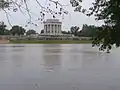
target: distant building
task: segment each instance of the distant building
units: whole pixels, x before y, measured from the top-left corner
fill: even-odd
[[[62,25],[62,21],[61,23],[58,19],[47,19],[44,23],[44,33],[42,34],[47,35],[61,35],[62,34],[61,29]]]
[[[40,39],[51,40],[61,40],[72,39],[72,35],[70,34],[62,34],[62,22],[61,22],[57,19],[46,19],[48,20],[44,21],[44,29],[40,35],[39,36]]]
[[[46,19],[48,20],[44,21],[44,28],[39,35],[38,33],[35,34],[27,35],[23,35],[17,36],[19,35],[11,36],[13,35],[7,36],[6,36],[7,39],[4,38],[6,37],[3,38],[4,37],[0,38],[0,43],[4,43],[9,41],[6,40],[33,40],[31,39],[36,40],[89,40],[93,38],[89,37],[84,37],[74,36],[73,34],[69,34],[65,33],[67,34],[64,33],[63,35],[62,30],[62,22],[61,22],[57,19]]]

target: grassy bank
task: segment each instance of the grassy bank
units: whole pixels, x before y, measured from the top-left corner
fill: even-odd
[[[89,44],[93,41],[89,40],[13,40],[15,41],[10,41],[10,43],[15,44]]]

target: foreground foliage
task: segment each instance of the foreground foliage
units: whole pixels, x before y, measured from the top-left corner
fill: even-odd
[[[93,46],[97,45],[95,46],[100,46],[100,50],[108,49],[106,50],[108,50],[112,48],[112,44],[113,46],[115,43],[116,47],[119,47],[120,45],[120,38],[119,40],[120,36],[120,0],[96,0],[93,2],[93,6],[90,7],[89,10],[82,8],[81,4],[82,0],[70,0],[71,3],[74,8],[75,6],[75,11],[84,13],[85,14],[88,16],[94,15],[96,18],[96,20],[104,20],[104,25],[103,25],[100,27],[98,27],[99,31],[98,30],[97,35],[94,39],[93,44]],[[102,46],[101,44],[102,42]]]

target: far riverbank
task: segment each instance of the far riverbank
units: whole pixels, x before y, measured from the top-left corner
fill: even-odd
[[[92,40],[13,40],[8,43],[17,44],[91,44],[92,42]]]

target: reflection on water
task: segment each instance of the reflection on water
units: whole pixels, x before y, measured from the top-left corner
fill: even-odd
[[[53,70],[58,67],[59,67],[61,62],[59,58],[60,58],[59,55],[44,55],[44,64],[45,68]]]
[[[56,53],[60,53],[61,51],[61,46],[56,44],[54,45],[50,45],[50,48],[49,45],[45,44],[47,45],[43,45],[43,55],[44,65],[47,70],[52,70],[52,71],[58,68],[59,66],[60,68],[61,60],[60,59],[61,55],[56,55]],[[46,47],[47,47],[47,48],[46,49]]]
[[[61,44],[63,45],[55,44],[48,44],[38,45],[40,44],[33,45],[35,44],[29,45],[21,45],[17,44],[13,45],[11,44],[9,45],[0,45],[0,90],[120,90],[120,71],[119,73],[120,67],[120,54],[119,56],[120,49],[116,49],[111,52],[113,53],[107,54],[108,53],[99,52],[97,48],[93,48],[88,44],[84,45],[74,44]]]
[[[6,52],[6,46],[0,46],[0,54]]]
[[[13,66],[17,67],[21,67],[23,63],[23,60],[24,58],[18,55],[14,55],[11,57]]]
[[[49,47],[49,44],[47,44],[43,45],[43,47],[44,51],[43,52],[45,51],[45,53],[50,53],[48,54],[55,53],[60,53],[61,51],[61,45],[57,44],[52,44],[51,46],[51,43]]]

